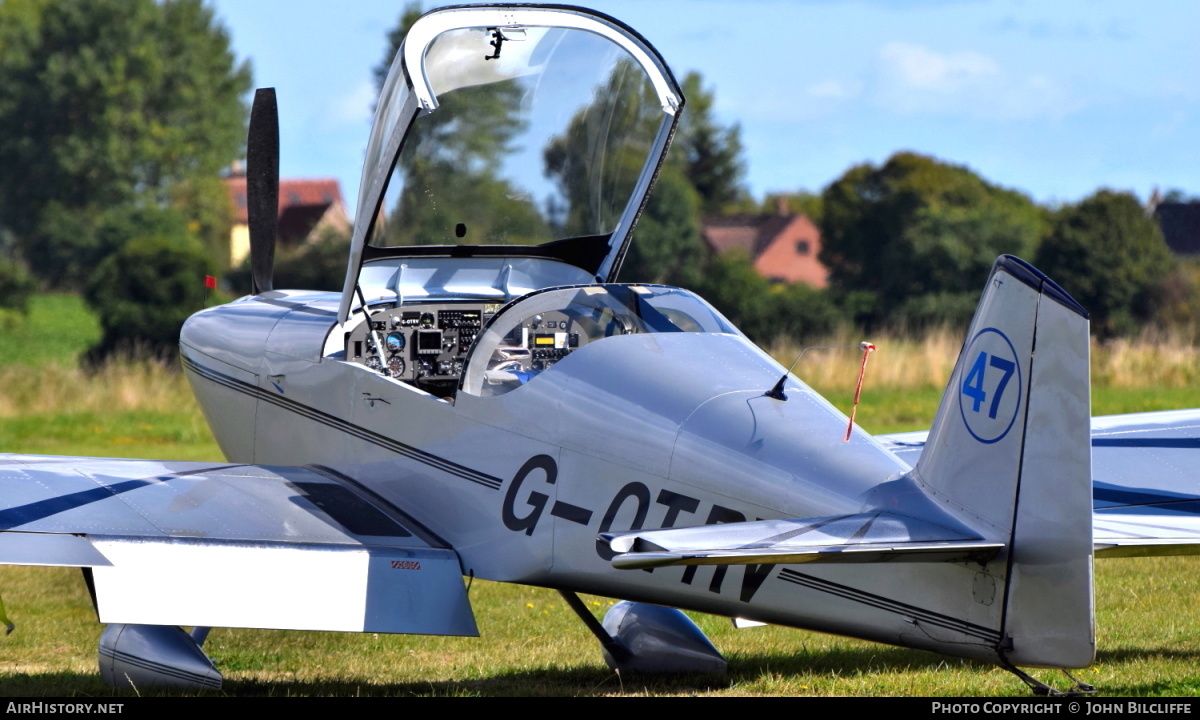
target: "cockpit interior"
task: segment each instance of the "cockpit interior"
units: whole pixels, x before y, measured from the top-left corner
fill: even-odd
[[[615,336],[642,333],[677,332],[737,332],[723,317],[692,293],[678,288],[649,285],[601,284],[552,288],[531,293],[507,304],[458,301],[404,303],[373,307],[369,322],[362,322],[346,334],[345,359],[439,397],[453,397],[459,390],[483,397],[503,394],[521,386],[589,344]]]

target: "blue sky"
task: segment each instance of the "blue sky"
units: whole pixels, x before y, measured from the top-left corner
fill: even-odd
[[[660,50],[679,78],[698,70],[715,94],[718,120],[740,124],[748,163],[747,186],[756,197],[776,190],[819,190],[857,162],[880,163],[897,150],[914,150],[970,167],[992,182],[1020,190],[1045,203],[1075,202],[1101,186],[1133,191],[1144,199],[1154,186],[1200,194],[1200,2],[1113,2],[1106,0],[901,0],[897,1],[781,0],[595,0],[587,4],[635,27]],[[285,177],[337,176],[350,207],[354,206],[374,95],[371,71],[384,55],[386,32],[396,24],[404,3],[373,0],[214,0],[217,16],[230,32],[236,54],[252,63],[256,85],[278,87],[281,117],[282,173]]]

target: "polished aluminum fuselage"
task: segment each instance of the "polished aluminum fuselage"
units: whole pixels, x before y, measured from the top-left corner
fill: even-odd
[[[893,563],[876,566],[745,565],[619,570],[611,566],[612,551],[596,537],[603,532],[782,518],[849,515],[904,502],[904,493],[879,494],[879,485],[901,483],[909,468],[860,429],[844,444],[845,416],[794,377],[786,384],[786,402],[763,396],[785,370],[741,335],[700,333],[638,334],[607,338],[576,351],[520,388],[493,398],[459,392],[454,399],[441,399],[340,357],[335,294],[278,292],[242,300],[195,315],[182,331],[183,364],[218,441],[230,461],[270,465],[318,465],[335,470],[365,492],[409,515],[458,552],[466,576],[563,588],[877,640],[994,661],[1001,613],[985,568],[967,563]]]

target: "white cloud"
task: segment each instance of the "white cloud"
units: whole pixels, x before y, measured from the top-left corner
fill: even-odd
[[[952,92],[985,78],[1000,75],[1000,68],[994,60],[978,53],[970,52],[939,54],[920,46],[894,42],[883,46],[879,53],[883,71],[891,80],[902,88],[945,93]]]
[[[917,45],[893,42],[885,45],[879,50],[873,80],[874,100],[886,109],[900,114],[958,116],[976,119],[1017,120],[1040,118],[1056,121],[1082,108],[1083,104],[1053,78],[1041,73],[1024,77],[1012,77],[991,57],[973,51],[942,53]]]

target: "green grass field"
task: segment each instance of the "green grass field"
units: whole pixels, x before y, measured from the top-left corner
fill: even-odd
[[[472,639],[217,629],[205,646],[227,678],[222,694],[239,696],[356,695],[767,695],[908,696],[1028,695],[1025,686],[998,668],[918,652],[779,627],[735,630],[725,618],[693,616],[731,663],[728,676],[622,677],[606,669],[594,640],[556,594],[544,589],[475,581],[471,594],[482,637]],[[23,333],[0,341],[0,451],[14,452],[220,461],[220,454],[181,376],[170,368],[124,364],[92,371],[81,370],[70,361],[99,334],[77,298],[61,296],[39,299]],[[1108,695],[1194,695],[1200,692],[1200,620],[1194,610],[1200,579],[1194,558],[1105,560],[1096,564],[1097,663],[1076,674]],[[0,692],[8,696],[111,696],[96,674],[96,642],[100,631],[78,569],[0,567],[0,591],[18,631],[0,639]],[[859,411],[860,424],[876,433],[926,429],[943,391],[933,384],[882,381],[872,386],[870,375]],[[1126,382],[1093,390],[1094,412],[1104,414],[1200,406],[1200,388],[1175,380],[1155,387],[1156,377],[1143,373],[1144,385]],[[839,364],[832,375],[815,372],[814,385],[845,410],[852,394]],[[916,363],[909,355],[880,353],[874,360],[885,378],[887,363]],[[1058,672],[1039,671],[1034,674],[1060,688],[1069,686]],[[586,598],[598,616],[610,605],[608,598]],[[51,329],[33,327],[35,321],[58,323]]]
[[[870,643],[777,627],[735,630],[725,618],[693,616],[730,662],[728,676],[621,677],[605,668],[595,641],[554,592],[543,589],[476,581],[471,594],[482,637],[456,638],[215,629],[205,647],[227,678],[222,694],[235,696],[362,695],[367,696],[448,695],[583,696],[598,695],[1025,696],[1028,691],[1014,677],[996,667]],[[1097,662],[1076,676],[1099,687],[1103,695],[1188,696],[1200,693],[1200,621],[1193,608],[1198,584],[1190,557],[1103,561],[1097,565]],[[100,631],[78,570],[0,567],[0,584],[18,631],[0,640],[0,689],[7,696],[106,696],[114,693],[96,675],[96,642]],[[1062,689],[1069,685],[1058,672],[1038,671],[1034,674]],[[611,601],[603,598],[587,598],[599,616]]]
[[[36,295],[31,298],[28,315],[9,326],[0,326],[0,367],[15,365],[38,367],[49,365],[74,365],[78,356],[98,341],[102,333],[98,320],[89,312],[79,296],[60,294]]]

